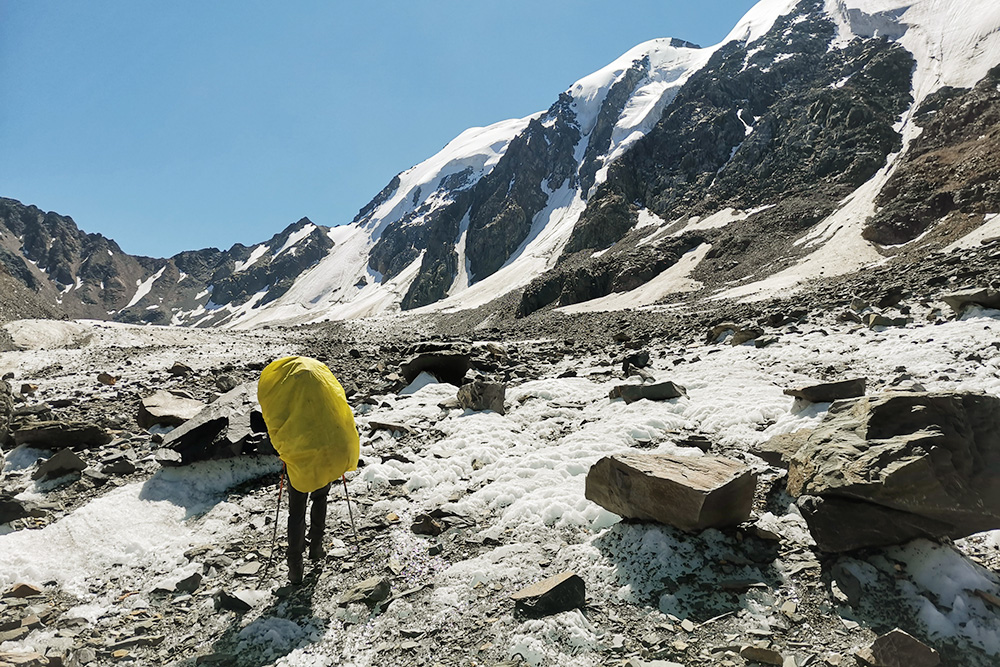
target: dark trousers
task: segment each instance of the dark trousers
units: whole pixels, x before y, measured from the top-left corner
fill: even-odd
[[[311,498],[309,529],[310,555],[311,560],[321,558],[323,552],[322,545],[327,513],[327,503],[330,484],[310,493],[304,493],[296,490],[289,483],[288,550],[288,562],[290,575],[295,578],[296,572],[301,579],[303,553],[305,549],[306,522],[305,517],[307,501]]]

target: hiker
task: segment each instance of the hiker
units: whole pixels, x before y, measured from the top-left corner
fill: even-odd
[[[311,500],[309,539],[309,560],[321,560],[325,555],[322,543],[326,518],[327,499],[331,483],[349,471],[356,470],[359,456],[359,436],[344,390],[327,366],[309,357],[293,356],[274,360],[262,372],[258,384],[258,398],[271,442],[285,465],[289,487],[288,545],[287,557],[289,582],[300,584],[303,577],[303,553],[305,549],[306,515],[307,500]]]

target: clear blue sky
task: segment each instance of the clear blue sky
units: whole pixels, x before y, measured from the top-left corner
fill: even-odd
[[[348,222],[395,174],[429,157],[464,129],[545,110],[572,82],[602,67],[639,42],[658,37],[678,37],[706,46],[722,40],[755,0],[533,0],[413,0],[284,2],[179,0],[90,0],[86,1],[0,0],[0,194],[71,216],[82,229],[114,238],[127,253],[164,257],[182,250],[259,243],[303,216],[328,226]]]

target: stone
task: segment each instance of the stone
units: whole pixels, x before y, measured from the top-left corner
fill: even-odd
[[[905,327],[911,320],[908,318],[891,318],[875,313],[869,313],[863,318],[863,322],[868,328],[873,329],[876,327]]]
[[[20,388],[20,393],[24,396],[28,396],[33,394],[37,391],[39,387],[37,384],[23,383]]]
[[[458,390],[457,397],[460,406],[465,409],[476,411],[490,410],[501,415],[505,414],[505,400],[507,385],[500,383],[484,382],[479,379],[461,386]]]
[[[235,574],[238,576],[252,576],[257,574],[260,570],[262,566],[259,561],[254,560],[242,564],[235,569]]]
[[[106,475],[112,475],[121,476],[128,475],[136,471],[136,467],[134,463],[125,456],[120,456],[103,462],[100,472]]]
[[[763,330],[756,328],[748,327],[750,328],[741,328],[735,332],[729,341],[729,345],[736,346],[741,345],[748,342],[753,341],[760,337],[764,334]]]
[[[886,634],[876,638],[870,647],[859,650],[856,656],[860,661],[872,667],[935,667],[940,664],[941,660],[939,653],[905,632],[897,628]]]
[[[137,416],[137,421],[140,427],[146,429],[156,425],[175,427],[194,417],[206,406],[204,402],[179,396],[175,393],[168,391],[160,390],[141,400]]]
[[[615,386],[609,393],[609,400],[620,398],[627,404],[643,399],[655,401],[668,400],[686,396],[686,389],[670,381],[654,384],[644,384],[638,385],[632,384]]]
[[[105,372],[100,372],[96,377],[99,383],[108,386],[115,385],[119,378],[110,374]]]
[[[37,480],[52,479],[75,472],[83,471],[88,465],[82,459],[70,449],[61,449],[48,459],[40,463],[32,474],[32,479]]]
[[[632,374],[633,368],[638,369],[646,368],[649,364],[650,358],[650,354],[648,350],[642,350],[624,357],[622,364],[622,369],[623,373],[626,377]]]
[[[3,598],[25,598],[40,595],[43,593],[42,589],[31,584],[25,583],[18,583],[3,593]]]
[[[239,386],[239,382],[236,379],[229,375],[219,375],[215,380],[216,388],[221,392],[225,393],[234,389]]]
[[[585,581],[572,571],[566,571],[530,585],[511,595],[515,603],[516,611],[528,617],[537,618],[577,608],[583,608],[586,603]]]
[[[347,591],[339,598],[339,606],[347,606],[354,603],[364,603],[369,606],[373,606],[389,598],[391,591],[391,586],[389,580],[383,577],[376,576],[365,580]]]
[[[174,586],[175,590],[184,593],[194,593],[200,586],[204,576],[200,573],[196,572],[191,575],[177,582]]]
[[[789,461],[788,490],[796,498],[820,551],[841,552],[866,547],[899,544],[915,538],[964,537],[973,533],[1000,528],[1000,398],[983,394],[939,392],[888,392],[881,395],[834,402],[824,418]]]
[[[706,343],[708,344],[720,342],[727,334],[734,333],[740,328],[739,325],[733,322],[724,322],[714,326],[706,335]]]
[[[232,594],[222,589],[220,589],[214,596],[214,604],[216,610],[232,611],[238,613],[244,613],[252,610],[252,605],[241,597],[239,593]]]
[[[413,381],[422,372],[426,371],[435,376],[439,381],[461,386],[463,379],[471,366],[471,347],[463,344],[433,343],[422,343],[412,348],[410,357],[400,365],[400,372],[407,384]]]
[[[852,379],[829,383],[822,383],[784,390],[784,394],[815,403],[824,402],[831,402],[835,400],[864,396],[866,389],[866,378],[856,378]]]
[[[411,528],[412,532],[416,534],[432,536],[437,536],[444,532],[445,528],[442,522],[427,514],[420,514],[414,518]]]
[[[746,466],[738,461],[716,456],[682,457],[652,454],[629,453],[602,458],[589,470],[585,484],[585,496],[610,511],[623,517],[668,524],[686,531],[698,531],[710,527],[733,526],[749,518],[756,484],[756,475]]]
[[[105,445],[111,442],[114,438],[106,430],[96,424],[80,421],[42,421],[28,424],[20,427],[14,433],[14,442],[18,445],[29,445],[35,448],[55,450],[64,448],[81,449]]]
[[[266,437],[266,427],[261,416],[256,397],[256,385],[248,382],[223,395],[163,437],[163,448],[180,454],[182,465],[203,460],[228,458],[242,454],[264,452],[273,452]],[[161,457],[158,451],[157,459],[162,464],[173,465],[172,457],[166,455]]]
[[[0,652],[0,667],[45,667],[50,665],[50,661],[42,654],[35,652]]]
[[[782,666],[784,662],[784,658],[779,652],[772,649],[753,646],[745,646],[740,651],[740,656],[750,662],[773,665]]]
[[[174,362],[174,364],[169,368],[167,372],[172,375],[176,377],[183,376],[187,375],[193,372],[192,368],[180,362]]]
[[[770,465],[779,468],[788,469],[791,458],[805,442],[811,433],[811,429],[801,429],[792,433],[775,435],[765,442],[751,446],[751,451]]]
[[[0,524],[5,524],[20,519],[28,517],[31,513],[23,503],[12,496],[6,495],[0,496]]]
[[[970,306],[977,305],[985,308],[996,309],[1000,309],[1000,294],[997,290],[986,288],[975,288],[954,292],[940,297],[952,310],[956,317],[961,316],[965,309]]]

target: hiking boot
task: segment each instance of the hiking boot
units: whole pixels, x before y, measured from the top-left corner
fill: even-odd
[[[323,560],[326,556],[326,552],[321,541],[315,541],[310,544],[308,556],[310,560],[315,561]]]
[[[303,564],[300,552],[295,558],[290,552],[288,562],[288,574],[289,582],[294,585],[298,585],[302,583],[303,579]]]

